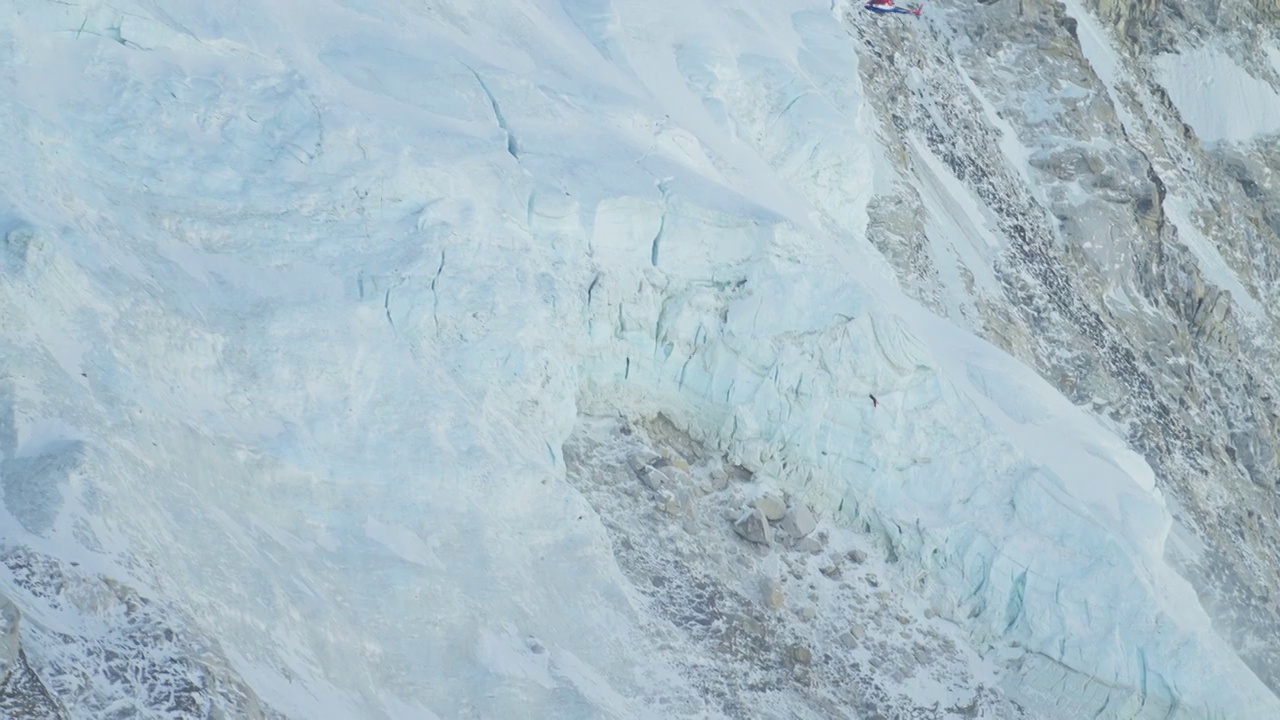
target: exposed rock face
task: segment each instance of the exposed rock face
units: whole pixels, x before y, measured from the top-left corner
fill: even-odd
[[[8,718],[22,718],[26,720],[61,720],[67,717],[66,712],[31,668],[21,644],[21,611],[6,597],[0,594],[0,716]]]
[[[0,556],[18,587],[47,600],[52,607],[69,615],[94,619],[99,628],[82,636],[51,628],[22,615],[8,600],[0,597],[0,716],[22,718],[114,717],[115,708],[132,708],[132,716],[153,718],[232,717],[260,720],[283,717],[265,706],[230,668],[218,649],[181,624],[178,614],[111,580],[81,575],[72,567],[24,548],[6,550]],[[31,654],[23,650],[30,639]]]
[[[18,609],[7,597],[0,595],[0,686],[4,685],[12,673],[17,664],[20,647],[19,630],[20,613]]]
[[[1121,0],[1103,0],[1092,6],[1102,21],[1082,15],[1083,5],[1002,0],[948,14],[948,35],[908,37],[848,18],[863,47],[862,78],[883,122],[887,151],[904,170],[896,188],[872,204],[871,235],[918,299],[1023,359],[1072,400],[1117,423],[1156,471],[1159,484],[1178,506],[1178,524],[1205,546],[1202,553],[1171,553],[1243,658],[1270,687],[1280,691],[1280,648],[1249,639],[1280,635],[1280,609],[1273,589],[1280,585],[1280,391],[1273,369],[1280,361],[1275,298],[1280,290],[1280,145],[1265,136],[1237,144],[1203,144],[1161,84],[1157,57],[1210,42],[1256,77],[1280,84],[1258,46],[1278,6],[1269,0],[1231,6]],[[1006,243],[995,266],[999,295],[964,287],[965,302],[947,304],[939,291],[939,268],[955,262],[931,250],[920,193],[925,152],[935,157],[989,210],[993,233]],[[1115,58],[1096,47],[1098,36],[1114,42]],[[910,56],[911,63],[881,61]]]
[[[1096,8],[1100,16],[1114,26],[1123,37],[1133,40],[1137,39],[1140,35],[1144,25],[1149,24],[1159,11],[1161,4],[1158,0],[1097,0]]]

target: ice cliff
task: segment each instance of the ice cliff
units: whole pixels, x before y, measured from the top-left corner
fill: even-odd
[[[10,3],[0,49],[6,92],[0,288],[0,481],[0,708],[34,717],[1277,717],[1277,536],[1274,285],[1279,281],[1273,107],[1280,94],[1280,45],[1259,22],[1268,7],[1014,1],[930,5],[923,19],[875,17],[843,3],[532,0],[503,3],[274,0],[266,3]],[[797,530],[795,514],[813,511],[819,530]],[[759,511],[756,536],[734,526]]]

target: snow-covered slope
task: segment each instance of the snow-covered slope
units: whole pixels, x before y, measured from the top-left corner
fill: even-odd
[[[1222,141],[1245,142],[1263,136],[1280,134],[1280,94],[1271,83],[1253,76],[1226,53],[1210,46],[1162,56],[1157,59],[1160,80],[1184,118],[1203,142],[1214,143]],[[1280,62],[1272,54],[1273,73],[1280,73]]]
[[[1106,31],[1078,5],[1028,8],[1035,21],[1014,20],[1004,6],[886,19],[806,0],[735,3],[616,0],[403,3],[386,0],[125,3],[8,3],[0,61],[4,69],[2,206],[0,433],[5,638],[0,706],[48,717],[863,717],[1280,717],[1269,667],[1235,628],[1222,626],[1221,582],[1190,567],[1230,544],[1205,521],[1238,496],[1231,486],[1187,486],[1179,475],[1186,434],[1158,447],[1139,427],[1168,425],[1178,381],[1152,377],[1153,359],[1132,349],[1165,310],[1144,294],[1155,271],[1109,228],[1178,226],[1186,260],[1234,296],[1264,338],[1270,333],[1268,295],[1211,226],[1187,231],[1208,192],[1189,181],[1204,152],[1150,130],[1183,102],[1172,84],[1161,107],[1141,95]],[[744,503],[774,492],[821,517],[812,568],[800,543],[757,546],[733,533]],[[669,488],[623,460],[650,446],[682,470]],[[1184,109],[1204,140],[1250,141],[1274,127],[1206,124]],[[839,580],[843,558],[870,552],[885,557],[866,587]],[[1187,72],[1215,66],[1165,53],[1150,65],[1194,89]],[[1006,48],[1035,72],[986,52],[985,33],[1015,35]],[[1266,467],[1265,432],[1232,443]],[[1206,335],[1230,313],[1196,302]],[[1243,543],[1267,573],[1266,539]],[[745,652],[725,628],[756,628]],[[757,577],[784,594],[753,594]]]

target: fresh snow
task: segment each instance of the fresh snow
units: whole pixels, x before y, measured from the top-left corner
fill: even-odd
[[[1161,81],[1186,120],[1203,140],[1213,142],[1220,140],[1243,141],[1280,130],[1280,94],[1268,83],[1254,78],[1220,51],[1204,46],[1194,52],[1160,56],[1156,62]],[[1193,223],[1190,201],[1171,193],[1164,201],[1164,210],[1179,232],[1179,236],[1195,256],[1205,277],[1219,287],[1229,291],[1247,318],[1256,321],[1265,317],[1264,311],[1214,245]],[[1121,60],[1096,17],[1076,0],[1063,0],[1068,12],[1077,22],[1077,33],[1083,53],[1106,88],[1124,127],[1135,128],[1135,122],[1121,94]],[[1280,75],[1280,52],[1270,46],[1265,50],[1272,65]]]
[[[51,456],[47,464],[6,465],[1,537],[169,599],[221,645],[236,671],[274,708],[297,717],[657,717],[658,700],[694,696],[616,561],[605,524],[567,479],[562,449],[583,412],[643,417],[665,412],[710,446],[848,524],[869,523],[929,582],[926,592],[978,647],[1019,654],[1040,674],[1003,679],[1007,690],[1037,703],[1089,679],[1235,718],[1280,706],[1215,633],[1192,590],[1162,560],[1171,517],[1148,466],[1113,434],[1008,356],[909,301],[864,233],[877,157],[874,114],[862,101],[857,60],[830,5],[799,0],[723,4],[658,0],[395,3],[376,0],[120,3],[109,6],[9,2],[0,55],[10,101],[0,107],[7,172],[0,176],[6,251],[1,290],[5,462]],[[936,229],[981,284],[992,245],[980,207],[921,149]],[[68,621],[1,578],[34,624]],[[1244,125],[1204,126],[1230,140],[1266,131],[1267,104]]]
[[[1214,244],[1197,227],[1189,210],[1192,204],[1180,196],[1168,195],[1164,204],[1166,213],[1170,220],[1178,229],[1179,237],[1196,258],[1198,266],[1206,279],[1223,290],[1229,291],[1238,308],[1243,311],[1245,319],[1256,322],[1266,319],[1265,310],[1244,285],[1236,271],[1228,264]]]
[[[973,295],[999,297],[1000,286],[993,269],[1005,243],[988,227],[990,214],[943,163],[929,150],[923,141],[912,137],[910,144],[922,201],[931,221],[928,235],[935,248],[935,257],[942,261],[939,270],[940,280],[949,302],[949,318],[963,318],[961,302],[971,293],[964,271],[973,279]]]
[[[1105,29],[1091,11],[1085,8],[1081,0],[1062,0],[1069,16],[1077,22],[1076,33],[1081,50],[1094,72],[1107,90],[1122,124],[1127,128],[1135,128],[1135,122],[1119,91],[1122,81],[1121,69],[1123,64],[1111,42]]]
[[[1272,82],[1254,76],[1223,50],[1212,46],[1204,46],[1191,51],[1166,54],[1156,58],[1159,79],[1184,119],[1205,143],[1231,142],[1240,143],[1280,133],[1280,89]],[[1269,58],[1275,66],[1275,54]]]

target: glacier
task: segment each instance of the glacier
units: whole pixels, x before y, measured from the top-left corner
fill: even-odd
[[[663,416],[701,454],[816,510],[832,543],[859,542],[892,558],[875,567],[894,598],[937,624],[987,691],[981,717],[1280,717],[1276,685],[1246,655],[1186,558],[1204,552],[1177,489],[1093,390],[1071,397],[1036,353],[1054,357],[1053,323],[1074,310],[1036,306],[1043,335],[992,320],[1019,312],[1005,259],[1050,221],[1027,210],[1020,237],[1008,214],[1043,204],[1080,238],[1081,267],[1122,319],[1149,316],[1113,230],[1112,196],[1145,207],[1122,148],[1049,143],[1080,117],[1119,122],[1136,138],[1147,119],[1118,48],[1091,8],[1055,3],[1102,91],[1048,73],[1002,99],[989,89],[1013,70],[976,64],[981,36],[956,9],[930,7],[923,21],[863,17],[845,3],[592,0],[400,3],[387,1],[8,3],[0,54],[9,102],[0,107],[7,170],[0,179],[2,343],[0,609],[18,641],[3,644],[4,701],[35,717],[833,717],[809,685],[770,687],[749,711],[710,696],[690,671],[689,653],[619,556],[626,544],[648,542],[729,587],[737,571],[781,575],[781,547],[746,552],[721,517],[688,517],[682,539],[639,532],[580,464],[622,428]],[[1152,71],[1196,135],[1229,146],[1275,135],[1263,106],[1280,82],[1221,60],[1215,49],[1156,56]],[[1157,204],[1209,283],[1230,297],[1204,311],[1269,323],[1270,297],[1214,231],[1196,229],[1199,202],[1189,159],[1165,169]],[[895,680],[925,718],[967,716],[948,681]],[[1064,165],[1102,166],[1096,186],[1044,179]],[[988,159],[994,179],[937,149],[944,141]],[[1197,84],[1227,78],[1207,100],[1239,108],[1240,119],[1222,125]]]

